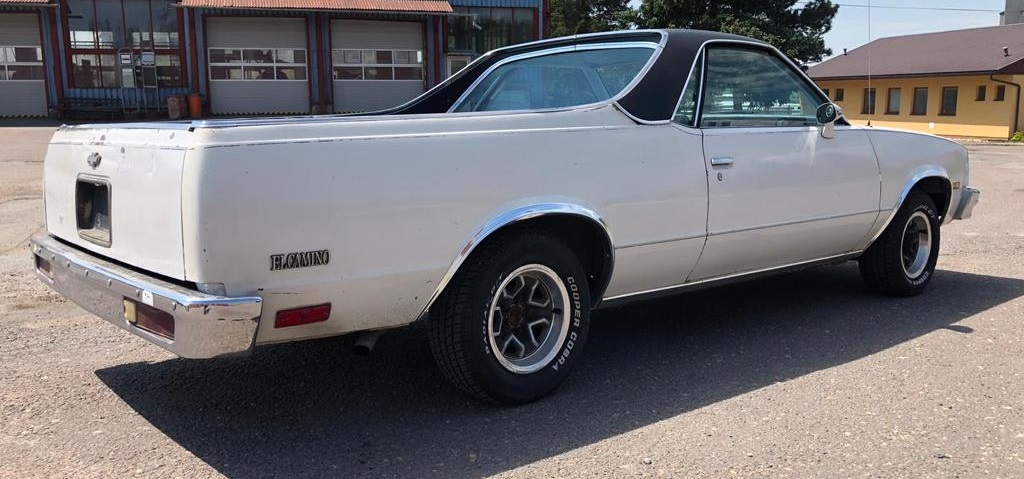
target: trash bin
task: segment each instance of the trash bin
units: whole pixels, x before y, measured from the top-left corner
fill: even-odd
[[[184,117],[186,104],[185,105],[184,97],[176,95],[167,97],[167,110],[169,119],[174,120],[180,119]]]

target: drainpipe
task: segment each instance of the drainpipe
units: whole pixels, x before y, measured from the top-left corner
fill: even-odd
[[[990,80],[999,83],[1012,86],[1016,89],[1016,98],[1014,112],[1013,128],[1010,134],[1011,138],[1016,132],[1021,131],[1019,123],[1019,118],[1021,106],[1021,92],[1022,86],[1019,84],[995,78],[995,74],[990,74]]]

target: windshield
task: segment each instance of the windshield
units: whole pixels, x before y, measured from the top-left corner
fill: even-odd
[[[615,47],[558,53],[511,61],[495,68],[467,94],[453,111],[459,112],[525,110],[560,108],[594,103],[610,99],[626,88],[641,71],[655,51],[653,47]]]

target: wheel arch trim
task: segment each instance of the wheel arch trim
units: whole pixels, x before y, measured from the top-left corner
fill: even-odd
[[[950,200],[947,202],[946,211],[942,212],[942,218],[946,218],[953,203],[952,198],[952,189],[948,173],[944,168],[937,166],[925,166],[915,170],[906,183],[894,206],[890,211],[888,216],[880,228],[876,231],[864,248],[870,247],[881,236],[891,223],[913,189],[922,181],[931,178],[936,178],[944,181],[950,188]]]
[[[604,238],[607,257],[607,265],[596,290],[597,294],[592,299],[593,307],[598,305],[610,281],[614,266],[615,246],[607,222],[594,210],[577,204],[558,202],[532,204],[513,208],[490,219],[469,238],[453,260],[424,307],[418,319],[425,318],[430,308],[443,292],[465,262],[480,244],[499,231],[522,222],[543,217],[560,216],[568,216],[584,220],[597,227]]]

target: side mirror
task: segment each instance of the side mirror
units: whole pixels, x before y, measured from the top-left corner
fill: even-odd
[[[821,127],[821,135],[823,138],[830,139],[834,137],[834,131],[835,123],[842,114],[841,108],[832,103],[824,103],[816,110],[816,117],[817,121]]]

